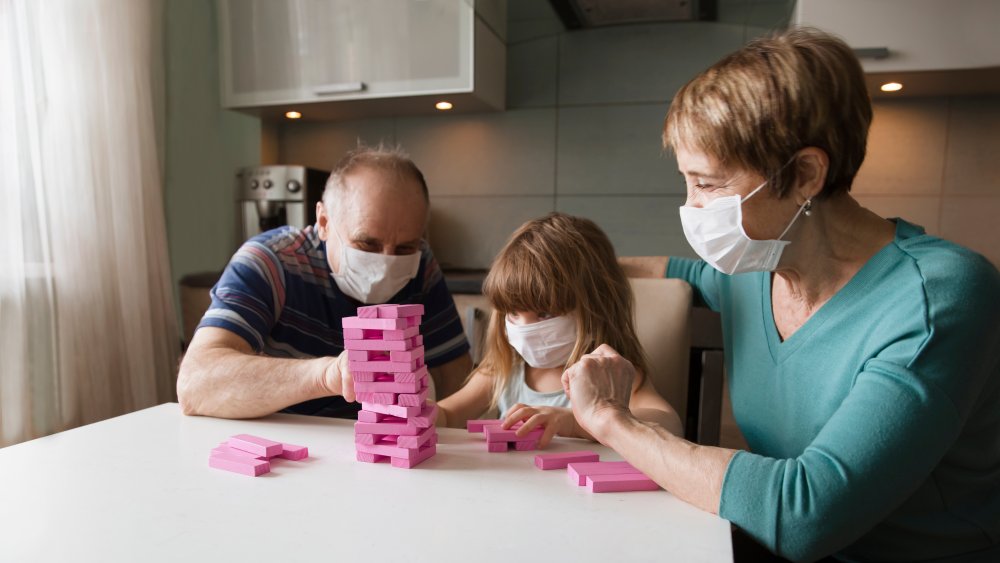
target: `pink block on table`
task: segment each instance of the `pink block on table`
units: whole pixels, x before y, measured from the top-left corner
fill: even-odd
[[[365,403],[374,403],[388,405],[394,405],[396,402],[396,394],[388,392],[356,392],[356,397],[357,401]]]
[[[515,450],[520,451],[524,451],[533,450],[537,449],[538,445],[538,440],[531,441],[523,441],[515,442]]]
[[[282,443],[282,453],[277,456],[286,459],[296,461],[304,459],[308,457],[308,447]]]
[[[502,419],[476,419],[467,421],[467,430],[471,433],[483,433],[486,426],[496,426],[498,427],[502,425],[503,421]],[[523,421],[519,421],[511,426],[511,430],[516,430],[523,426]]]
[[[650,491],[659,490],[660,486],[655,482],[643,474],[639,473],[631,473],[633,474],[601,475],[588,475],[586,478],[586,486],[589,491],[594,493],[611,492]]]
[[[258,476],[267,473],[270,469],[270,465],[267,460],[253,459],[246,458],[224,453],[217,453],[209,456],[209,466],[214,468],[251,476]]]
[[[419,428],[434,427],[439,411],[436,404],[426,404],[419,415],[410,418],[409,422]]]
[[[220,454],[226,454],[248,459],[269,459],[265,456],[262,456],[232,447],[225,442],[223,442],[211,451],[211,455]]]
[[[412,338],[419,335],[419,327],[407,327],[399,330],[383,330],[382,333],[381,338],[385,340],[404,340]],[[405,319],[396,319],[404,323],[406,323]]]
[[[517,436],[516,429],[505,430],[498,426],[485,426],[484,431],[487,442],[527,442],[539,440],[544,429],[538,428],[529,432],[523,436]]]
[[[348,367],[351,372],[357,371],[368,372],[385,372],[389,373],[404,372],[402,373],[412,372],[422,365],[418,359],[410,362],[372,361],[349,361]]]
[[[380,318],[403,318],[416,316],[420,316],[424,314],[424,306],[421,304],[405,304],[401,305],[393,304],[378,305],[378,314]]]
[[[398,394],[402,393],[407,394],[411,394],[418,393],[427,388],[427,383],[426,378],[416,381],[407,382],[388,380],[380,380],[376,375],[376,380],[367,382],[363,381],[356,381],[354,387],[356,392],[393,393]]]
[[[504,452],[508,451],[508,442],[487,442],[487,450],[492,453]]]
[[[389,404],[371,403],[362,401],[362,412],[369,412],[375,414],[387,415],[404,419],[417,416],[421,413],[422,408],[420,405],[416,406],[401,406],[397,404]],[[379,422],[378,419],[372,422]],[[359,422],[361,419],[359,412]]]
[[[402,330],[407,328],[408,324],[406,319],[361,318],[359,317],[346,317],[342,319],[342,328],[348,329],[380,330],[385,331]]]
[[[379,306],[369,306],[359,307],[357,310],[357,316],[360,318],[379,318]]]
[[[356,434],[400,435],[418,435],[426,426],[418,426],[411,421],[403,423],[393,422],[385,422],[373,423],[359,422],[355,423],[355,430]]]
[[[567,473],[570,481],[575,483],[579,486],[585,486],[587,476],[598,475],[642,474],[628,462],[622,461],[607,461],[605,462],[597,462],[569,463],[567,467]]]
[[[569,463],[595,462],[599,461],[599,454],[585,450],[579,451],[545,454],[540,454],[535,456],[534,461],[535,466],[542,470],[562,469],[566,468]]]
[[[397,362],[408,362],[413,361],[418,358],[423,359],[425,350],[423,346],[421,346],[410,350],[402,351],[389,351],[389,357],[390,361]]]
[[[436,454],[436,445],[429,443],[428,444],[420,448],[415,456],[409,459],[395,458],[391,458],[391,465],[394,467],[405,468],[409,469],[432,457]]]
[[[418,448],[431,441],[437,444],[437,434],[436,427],[430,426],[415,436],[396,436],[396,442],[400,447],[414,448]]]
[[[421,406],[426,403],[429,392],[428,386],[425,383],[418,393],[402,393],[397,396],[396,404],[402,406]]]
[[[230,437],[226,443],[231,447],[250,452],[268,458],[278,456],[282,451],[282,447],[281,443],[259,437],[246,434],[241,434]]]
[[[389,459],[385,456],[377,455],[365,452],[360,451],[356,451],[356,457],[357,461],[371,463],[377,463]]]

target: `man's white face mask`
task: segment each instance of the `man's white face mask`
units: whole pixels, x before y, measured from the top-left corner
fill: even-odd
[[[340,290],[345,294],[365,304],[380,304],[385,303],[398,292],[412,279],[416,276],[420,266],[421,252],[399,256],[363,251],[352,247],[345,243],[335,228],[331,225],[329,230],[336,236],[340,246],[339,263],[339,272],[333,272],[331,275]]]

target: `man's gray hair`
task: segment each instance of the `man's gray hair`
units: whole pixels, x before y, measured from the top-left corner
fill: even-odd
[[[345,188],[344,179],[352,173],[362,169],[376,170],[395,174],[400,179],[411,179],[416,181],[420,186],[424,200],[429,204],[429,193],[423,174],[399,145],[390,146],[380,143],[373,147],[359,143],[356,148],[346,153],[333,169],[326,184],[322,199],[325,206],[330,210],[332,201]]]

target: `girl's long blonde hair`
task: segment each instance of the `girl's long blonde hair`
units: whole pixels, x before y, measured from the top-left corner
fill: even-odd
[[[571,314],[577,319],[577,341],[566,367],[571,365],[602,343],[607,343],[636,367],[641,383],[647,368],[646,359],[635,331],[633,319],[633,295],[630,284],[616,258],[612,244],[603,231],[591,220],[559,213],[552,213],[544,217],[527,222],[516,231],[496,257],[484,282],[483,291],[495,311],[489,322],[485,355],[479,369],[493,377],[493,394],[490,405],[495,407],[510,378],[516,352],[508,342],[505,327],[505,316],[512,312],[544,312],[554,316]]]

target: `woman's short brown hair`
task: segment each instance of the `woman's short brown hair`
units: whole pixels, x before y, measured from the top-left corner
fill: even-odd
[[[727,56],[682,87],[673,100],[664,124],[663,143],[666,148],[687,148],[704,152],[720,161],[724,166],[754,171],[775,180],[771,187],[783,198],[795,181],[796,166],[784,166],[803,147],[816,147],[825,151],[829,159],[829,170],[820,197],[848,191],[864,158],[872,110],[860,63],[850,48],[839,38],[816,29],[798,28],[752,41],[739,50]]]

